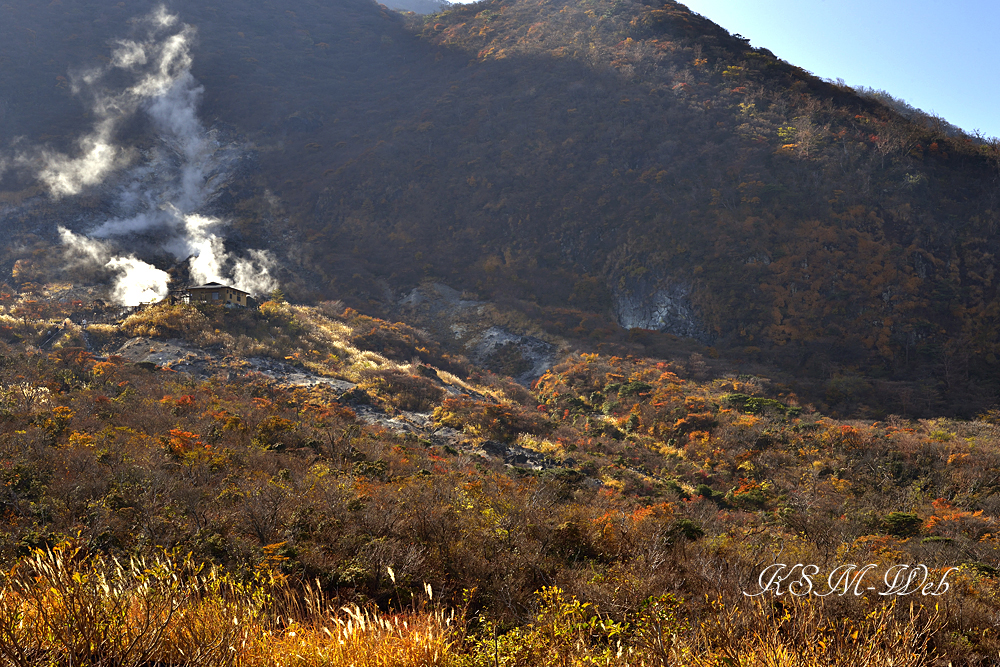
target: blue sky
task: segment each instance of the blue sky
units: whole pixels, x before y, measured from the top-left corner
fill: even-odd
[[[751,45],[770,49],[776,56],[826,79],[843,78],[847,84],[884,90],[971,133],[977,130],[988,136],[1000,136],[1000,2],[972,0],[935,1],[923,0],[692,0],[682,3],[728,30],[751,39]]]

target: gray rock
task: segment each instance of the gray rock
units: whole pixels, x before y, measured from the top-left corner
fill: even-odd
[[[498,371],[506,371],[505,366],[512,365],[521,372],[511,374],[517,382],[527,385],[545,373],[554,364],[556,350],[553,345],[533,336],[520,335],[512,333],[500,327],[492,326],[467,343],[467,348],[471,348],[471,357],[474,362],[491,370]]]
[[[615,306],[619,324],[626,329],[633,329],[637,328],[655,330],[708,342],[709,337],[703,326],[698,320],[690,299],[691,286],[681,282],[655,284],[651,281],[640,279],[632,281],[627,281],[625,287],[614,290]]]
[[[308,387],[312,386],[325,385],[342,392],[350,391],[355,388],[356,384],[343,380],[316,375],[305,370],[293,367],[275,360],[263,357],[252,357],[247,359],[248,366],[253,370],[273,379],[280,385],[287,386],[303,386]]]
[[[478,451],[472,450],[479,455],[502,460],[507,465],[539,471],[560,467],[566,467],[540,453],[517,445],[509,445],[496,441],[486,441],[480,444]]]

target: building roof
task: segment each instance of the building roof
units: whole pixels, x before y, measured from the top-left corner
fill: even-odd
[[[206,289],[228,289],[245,294],[249,294],[249,292],[227,285],[214,282],[210,282],[203,285],[190,286],[186,288],[187,290]]]

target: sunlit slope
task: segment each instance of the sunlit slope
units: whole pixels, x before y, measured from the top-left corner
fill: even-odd
[[[772,358],[818,377],[848,369],[923,383],[932,401],[966,402],[992,381],[998,346],[994,275],[997,174],[996,150],[967,137],[949,138],[933,119],[907,120],[887,107],[782,62],[674,3],[594,2],[499,2],[460,7],[439,15],[406,18],[365,2],[304,3],[291,8],[275,3],[227,3],[212,7],[180,3],[173,9],[199,30],[193,75],[206,87],[201,112],[206,124],[230,127],[257,143],[259,171],[249,178],[279,200],[288,214],[263,228],[294,270],[302,293],[382,300],[429,277],[486,296],[605,314],[625,324],[693,336],[744,359]],[[59,78],[76,62],[97,58],[135,8],[93,10],[84,30],[81,5],[5,9],[2,86],[23,85],[31,104],[4,95],[11,131],[70,145],[80,106]],[[252,218],[255,206],[235,212]]]
[[[874,664],[930,665],[934,656],[969,665],[1000,648],[992,629],[998,609],[998,410],[974,420],[834,420],[816,411],[785,387],[758,376],[721,376],[700,358],[670,360],[590,354],[569,354],[528,389],[441,352],[441,343],[406,325],[372,318],[329,301],[314,308],[266,300],[259,309],[229,309],[208,304],[157,304],[120,319],[92,304],[14,297],[0,288],[0,479],[4,483],[0,651],[10,655],[123,656],[137,635],[152,656],[211,655],[238,644],[244,664],[272,664],[283,655],[301,665],[366,664],[489,664],[501,650],[532,666],[555,654],[567,664],[640,665],[672,646],[690,664],[718,664],[724,656],[745,655],[744,663],[848,665],[860,645]],[[816,575],[785,594],[797,575],[769,584],[760,571],[789,550]],[[366,630],[353,603],[373,610]],[[421,617],[438,605],[455,616]],[[402,617],[381,624],[374,610]],[[340,631],[349,614],[357,633]]]

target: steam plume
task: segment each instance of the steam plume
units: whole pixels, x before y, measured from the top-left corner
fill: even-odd
[[[133,255],[116,254],[115,249],[127,236],[139,234],[182,262],[187,260],[193,281],[228,283],[256,295],[278,286],[271,274],[277,263],[268,251],[251,250],[248,257],[236,257],[226,251],[223,233],[226,223],[204,211],[216,191],[225,183],[241,153],[238,147],[221,143],[215,133],[206,131],[197,117],[197,108],[203,89],[190,73],[195,30],[161,7],[138,22],[145,35],[138,39],[119,40],[106,66],[74,76],[73,92],[89,99],[90,110],[96,119],[93,129],[76,142],[77,154],[68,155],[48,150],[23,151],[15,163],[33,170],[55,199],[76,195],[90,187],[108,184],[111,175],[120,172],[114,203],[119,216],[98,223],[85,238],[60,227],[60,237],[73,261],[90,261],[115,274],[114,298],[127,306],[167,295],[168,274]],[[158,145],[137,165],[138,151],[115,144],[119,128],[138,113],[145,113],[157,133]],[[99,85],[113,72],[126,77],[129,83],[116,92],[107,92]]]
[[[20,155],[17,161],[26,165],[41,163],[37,173],[55,198],[78,194],[85,188],[101,183],[108,174],[128,163],[134,152],[114,145],[114,135],[119,126],[136,112],[143,103],[163,97],[178,80],[191,79],[189,45],[194,33],[194,29],[186,25],[176,34],[161,38],[162,31],[175,25],[178,17],[168,15],[162,6],[141,22],[148,27],[147,38],[141,42],[122,39],[106,67],[90,70],[74,77],[73,92],[79,94],[84,87],[93,94],[90,110],[97,120],[91,132],[76,141],[80,154],[74,157],[48,150]],[[95,85],[112,70],[120,70],[135,75],[135,82],[117,94],[95,93]]]
[[[164,298],[168,293],[169,274],[131,255],[126,257],[114,256],[106,244],[75,234],[61,225],[58,230],[62,243],[67,249],[67,260],[81,264],[94,262],[116,275],[112,295],[114,300],[125,305],[135,305]]]

